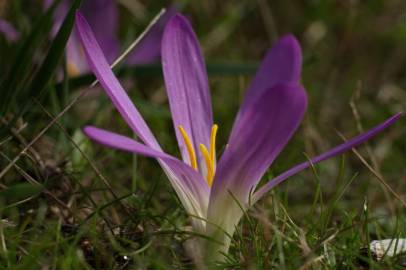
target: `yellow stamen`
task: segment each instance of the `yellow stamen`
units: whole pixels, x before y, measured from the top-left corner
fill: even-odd
[[[197,170],[197,161],[195,152],[192,144],[190,139],[182,125],[179,125],[178,128],[183,138],[186,145],[189,156],[190,162],[191,167],[196,170]]]
[[[216,136],[218,128],[218,125],[214,124],[211,131],[210,146],[210,159],[213,164],[213,168],[216,158],[216,148],[215,150],[216,144]]]
[[[67,72],[69,77],[75,77],[79,75],[80,74],[80,70],[79,69],[74,63],[70,62],[68,62],[67,65]]]
[[[210,143],[210,153],[207,148],[204,144],[198,144],[203,158],[206,164],[207,172],[206,179],[209,186],[211,187],[212,185],[215,172],[216,156],[216,149],[215,151],[216,143],[216,138],[218,126],[214,124],[211,130]],[[197,171],[198,170],[196,154],[192,143],[190,139],[183,126],[179,124],[178,128],[182,136],[186,146],[189,155],[190,163],[191,167]]]
[[[212,185],[214,174],[214,166],[213,168],[214,163],[212,161],[209,153],[205,145],[201,144],[199,146],[203,157],[205,161],[207,168],[207,181],[209,186],[211,187]]]

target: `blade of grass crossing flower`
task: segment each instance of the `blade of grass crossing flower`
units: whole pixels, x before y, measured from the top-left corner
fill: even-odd
[[[133,50],[128,56],[126,62],[132,65],[140,65],[149,64],[159,59],[161,54],[161,44],[164,27],[168,20],[176,13],[177,9],[174,4],[166,9],[161,10],[159,17],[155,22],[154,18],[152,26],[147,33],[138,44],[136,50]]]
[[[207,63],[207,73],[209,74],[221,76],[229,76],[250,75],[254,74],[259,65],[254,63],[250,64],[230,63],[218,63],[214,62],[212,63]],[[162,76],[162,69],[160,64],[150,64],[146,65],[132,67],[124,66],[116,67],[116,65],[111,65],[112,68],[114,68],[115,73],[119,78],[125,75],[136,77],[141,77],[158,76]],[[69,78],[69,83],[70,89],[77,89],[91,84],[92,86],[96,85],[98,81],[93,78],[90,74],[85,74],[73,78]],[[56,84],[56,89],[58,90],[62,88],[62,82]],[[118,58],[125,58],[125,52]]]
[[[120,62],[130,53],[131,53],[134,48],[140,44],[140,43],[154,26],[166,12],[166,9],[162,8],[160,11],[149,24],[139,36],[134,41],[113,63],[111,67],[113,68],[114,67]]]
[[[166,10],[165,9],[161,9],[160,11],[149,24],[144,30],[124,52],[114,61],[110,67],[113,69],[119,63],[127,56],[132,52],[134,48],[140,44],[148,33],[160,19],[162,17]],[[98,82],[97,78],[96,80],[92,82],[91,87],[94,87]],[[161,74],[161,70],[159,67],[159,71]],[[122,68],[125,69],[125,68],[126,67]]]
[[[0,171],[0,178],[2,178],[13,166],[29,148],[33,145],[64,115],[80,100],[88,93],[88,89],[92,88],[97,84],[98,80],[95,80],[90,86],[90,87],[83,91],[78,95],[73,98],[66,107],[53,118],[30,142],[17,154],[7,166]],[[8,129],[13,121],[10,121],[10,124],[4,128],[0,129],[0,135],[4,134]],[[141,34],[140,36],[144,36],[148,30],[147,27]],[[55,5],[60,1],[61,0],[56,0]],[[148,27],[151,27],[151,23]],[[114,62],[118,64],[118,61]],[[52,15],[52,11],[50,14]],[[135,45],[137,44],[135,41]],[[14,121],[17,119],[16,117]],[[90,84],[90,79],[89,82]]]
[[[304,162],[295,166],[269,181],[257,191],[254,193],[252,202],[255,203],[271,189],[288,178],[298,173],[312,165],[346,152],[368,140],[381,132],[396,122],[404,113],[397,113],[382,123],[376,126],[368,131],[361,134],[351,139],[346,142],[335,147],[329,150],[318,156],[311,159],[311,163],[309,162]]]
[[[88,23],[78,10],[76,13],[76,29],[83,46],[90,68],[94,73],[107,94],[110,98],[116,108],[127,123],[141,140],[152,148],[160,150],[160,146],[142,117],[136,108],[112,71],[101,49],[96,40]]]

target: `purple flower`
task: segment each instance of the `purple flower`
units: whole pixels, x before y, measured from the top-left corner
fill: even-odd
[[[301,71],[301,52],[299,44],[293,36],[287,35],[280,39],[267,54],[248,90],[234,123],[228,143],[218,162],[215,150],[216,135],[218,127],[213,122],[210,94],[204,60],[196,37],[187,19],[180,15],[175,16],[167,23],[162,40],[162,62],[166,87],[176,135],[182,158],[181,160],[163,152],[159,144],[111,70],[88,24],[78,11],[76,19],[76,28],[83,46],[89,65],[117,109],[125,120],[142,142],[108,131],[89,126],[84,128],[85,135],[106,146],[155,158],[163,168],[185,209],[190,216],[195,230],[217,240],[213,245],[211,241],[202,241],[202,249],[206,257],[211,259],[220,258],[220,251],[227,252],[235,229],[244,211],[257,201],[272,188],[289,177],[309,167],[309,161],[298,165],[271,180],[261,187],[256,187],[261,178],[295,132],[300,124],[307,106],[306,92],[299,83]],[[401,117],[400,112],[372,129],[312,159],[312,163],[317,163],[347,151],[369,139],[389,126]]]
[[[109,65],[118,57],[120,49],[118,37],[117,37],[119,17],[117,2],[114,0],[85,0],[80,9],[82,13],[89,23],[93,30],[95,37],[108,61]],[[158,60],[160,56],[160,47],[163,30],[166,23],[175,13],[177,9],[173,6],[168,9],[137,46],[127,57],[127,64],[134,65],[145,64],[149,64]],[[72,76],[83,74],[89,71],[87,63],[83,53],[83,50],[74,30],[66,47],[68,73]],[[63,0],[59,5],[54,15],[55,23],[53,29],[53,35],[56,34],[66,15],[73,1],[71,0]],[[52,0],[44,0],[45,7],[49,7],[52,3]]]
[[[0,19],[0,32],[3,33],[7,41],[11,42],[15,42],[19,38],[19,34],[13,26],[8,22],[4,20]]]

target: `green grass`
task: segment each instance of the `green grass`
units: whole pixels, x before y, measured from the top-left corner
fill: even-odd
[[[27,5],[24,0],[7,1],[0,14],[22,30],[23,38],[18,44],[9,44],[0,35],[0,105],[0,172],[5,172],[0,179],[0,269],[194,269],[188,248],[198,236],[190,232],[189,220],[161,169],[153,160],[108,149],[90,142],[80,131],[87,123],[130,135],[130,131],[101,90],[92,90],[84,98],[76,99],[93,82],[93,77],[86,76],[61,82],[57,80],[57,63],[65,42],[63,36],[69,29],[69,20],[59,39],[53,43],[48,39],[49,17],[44,15],[35,0]],[[406,103],[406,22],[404,14],[406,3],[394,0],[348,1],[182,1],[182,12],[189,15],[205,52],[209,73],[215,121],[219,126],[219,150],[224,147],[245,90],[262,56],[279,34],[293,32],[302,44],[304,61],[302,81],[309,95],[308,112],[298,132],[270,169],[264,181],[288,168],[341,142],[336,130],[350,137],[376,124],[397,111],[405,111]],[[324,162],[293,177],[273,190],[249,211],[238,225],[227,260],[218,267],[229,269],[402,269],[406,262],[401,255],[378,262],[365,248],[374,239],[405,237],[406,220],[405,207],[396,196],[405,200],[406,162],[405,120],[400,120],[395,126],[359,149],[360,154],[397,194],[393,194],[354,153]],[[137,106],[165,150],[179,156],[174,135],[160,67],[153,65],[134,69],[119,66],[117,73]],[[164,4],[161,0],[151,4],[143,1],[146,8],[142,18],[134,18],[125,6],[121,6],[120,33],[124,48],[137,36]]]

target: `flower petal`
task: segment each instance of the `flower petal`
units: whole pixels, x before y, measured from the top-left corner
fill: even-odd
[[[171,5],[159,19],[151,28],[145,36],[128,56],[126,63],[133,65],[140,65],[153,63],[159,59],[161,55],[161,45],[164,28],[169,19],[173,17],[176,13],[176,9],[175,5]]]
[[[279,83],[299,83],[301,72],[302,58],[300,45],[294,36],[289,34],[279,39],[268,52],[261,64],[260,68],[258,70],[247,91],[242,105],[240,110],[241,114],[250,103],[255,101],[258,97],[262,95],[264,91],[272,89],[272,87]]]
[[[118,9],[116,0],[85,0],[80,9],[82,13],[88,22],[103,52],[106,57],[109,64],[113,62],[117,56],[119,52],[119,42],[117,38],[118,24]]]
[[[67,71],[69,76],[72,77],[80,75],[88,72],[89,68],[81,45],[78,39],[77,34],[75,29],[72,29],[72,31],[68,41],[66,45],[66,51]],[[62,0],[57,6],[53,14],[53,24],[51,32],[51,36],[52,38],[56,36],[70,8],[70,6],[73,2],[70,0]],[[53,0],[43,0],[44,9],[49,9],[54,2]],[[62,78],[62,73],[58,74],[58,79],[61,80]]]
[[[17,31],[10,23],[4,20],[0,19],[0,33],[3,33],[6,39],[10,42],[14,42],[18,40],[20,34]]]
[[[108,61],[111,64],[117,56],[119,51],[119,42],[117,38],[118,20],[118,12],[117,5],[115,0],[87,0],[82,3],[80,10],[94,32],[95,37]],[[72,31],[71,37],[68,42],[67,58],[73,66],[83,73],[88,71],[84,54],[83,56],[82,48],[76,37],[76,31]],[[58,6],[54,14],[54,23],[52,31],[52,35],[56,35],[69,9],[72,2],[71,0],[63,0]],[[47,9],[52,3],[52,1],[44,0],[44,5]]]
[[[190,136],[195,149],[199,149],[200,142],[209,148],[210,142],[210,135],[213,122],[210,93],[209,92],[207,75],[204,60],[196,37],[187,19],[180,15],[175,15],[166,25],[162,42],[162,61],[164,77],[177,138],[183,160],[189,163],[189,158],[186,147],[181,134],[178,129],[179,124],[183,126],[187,134]],[[199,165],[205,162],[199,162],[202,158],[199,152],[197,156]]]
[[[278,84],[271,89],[263,92],[255,102],[251,102],[240,115],[234,124],[229,141],[224,152],[219,161],[216,172],[211,194],[211,200],[224,195],[229,191],[236,195],[238,199],[245,203],[248,198],[249,192],[259,181],[262,176],[287,143],[300,124],[306,109],[307,101],[305,90],[300,86],[296,84]]]
[[[86,136],[87,136],[98,143],[108,147],[124,151],[133,152],[142,155],[158,159],[159,158],[173,158],[163,152],[155,150],[147,146],[132,139],[119,134],[102,129],[95,127],[91,126],[87,126],[82,129]]]
[[[85,55],[82,46],[78,37],[76,29],[73,30],[69,39],[66,46],[66,55],[67,67],[68,75],[72,77],[84,74],[89,72],[89,66],[86,60],[86,56]]]
[[[402,115],[402,113],[397,113],[382,123],[366,132],[359,135],[349,140],[344,143],[339,145],[320,155],[311,159],[311,162],[307,161],[297,165],[286,171],[268,182],[257,191],[254,194],[252,198],[252,202],[255,203],[265,194],[272,188],[288,178],[298,173],[307,168],[312,164],[315,164],[343,153],[350,150],[355,147],[363,143],[373,137],[387,128],[396,122]]]
[[[205,217],[207,208],[209,193],[209,188],[208,186],[200,174],[184,163],[173,157],[160,151],[155,150],[130,138],[95,127],[87,126],[83,130],[88,137],[97,142],[108,147],[138,154],[154,158],[158,160],[167,174],[170,181],[187,211],[187,212],[201,217]]]
[[[160,146],[140,114],[133,104],[125,91],[122,87],[109,66],[100,48],[87,22],[80,12],[76,12],[76,29],[82,44],[90,67],[117,109],[128,124],[133,130],[142,140],[146,144],[156,150],[160,150]]]

